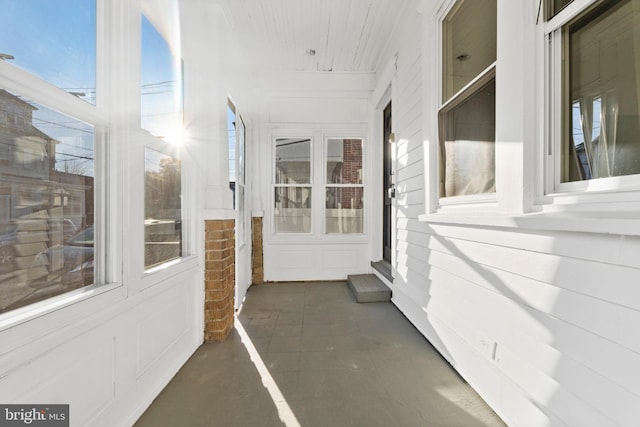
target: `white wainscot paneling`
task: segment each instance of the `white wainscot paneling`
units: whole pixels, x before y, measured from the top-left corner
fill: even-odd
[[[324,251],[323,264],[323,269],[341,269],[348,270],[352,269],[357,268],[358,262],[358,252],[355,250],[339,250],[337,251]]]
[[[277,254],[277,268],[284,270],[308,270],[313,268],[314,263],[317,263],[318,248],[314,248],[314,250],[305,250],[299,249],[295,250],[285,249],[276,250]]]
[[[0,383],[0,401],[5,403],[28,404],[70,404],[70,419],[72,427],[89,425],[106,408],[115,400],[115,347],[116,337],[106,336],[98,330],[94,335],[86,335],[61,345],[52,351],[34,359],[25,361],[24,365],[4,374]]]
[[[345,280],[348,274],[366,273],[368,269],[368,261],[366,257],[368,245],[364,244],[345,244],[316,244],[304,245],[300,244],[284,245],[270,245],[265,251],[265,279],[269,281],[333,280]]]
[[[176,286],[174,289],[158,296],[149,307],[153,307],[153,311],[145,313],[137,325],[137,376],[140,377],[148,369],[188,330],[188,311],[187,296],[180,291],[182,287]]]

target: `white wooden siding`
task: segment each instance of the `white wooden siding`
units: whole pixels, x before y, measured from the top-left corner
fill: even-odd
[[[530,230],[525,229],[433,224],[418,221],[417,217],[425,211],[423,135],[432,135],[431,129],[423,129],[423,74],[420,41],[420,17],[405,19],[404,31],[389,51],[398,53],[393,116],[396,139],[396,165],[397,209],[395,242],[396,258],[393,301],[505,420],[513,426],[635,426],[640,418],[640,322],[640,238],[633,236]],[[496,342],[495,359],[491,356],[483,342]]]

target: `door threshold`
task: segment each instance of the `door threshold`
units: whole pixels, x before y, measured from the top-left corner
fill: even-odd
[[[392,267],[390,262],[385,260],[380,260],[378,261],[371,261],[372,268],[382,275],[385,279],[389,281],[389,283],[393,283]]]

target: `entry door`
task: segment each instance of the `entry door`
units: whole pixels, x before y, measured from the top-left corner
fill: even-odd
[[[392,211],[393,181],[392,154],[391,156],[392,145],[390,141],[392,130],[392,114],[391,101],[383,111],[383,178],[383,198],[384,202],[383,213],[383,259],[391,263],[392,227],[392,223],[391,219]]]

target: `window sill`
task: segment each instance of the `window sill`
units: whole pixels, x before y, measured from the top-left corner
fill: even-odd
[[[505,228],[512,228],[547,231],[562,231],[586,233],[625,235],[634,236],[640,236],[640,212],[636,211],[615,212],[611,211],[588,211],[574,212],[564,211],[560,212],[540,212],[517,215],[508,215],[484,212],[438,213],[419,215],[419,221],[436,224]]]
[[[179,275],[198,267],[198,259],[196,256],[190,255],[178,259],[172,260],[160,265],[154,267],[144,272],[144,275],[142,279],[142,283],[139,290],[143,290],[165,281],[174,276]]]
[[[108,285],[94,285],[72,291],[41,301],[16,309],[0,315],[0,332],[21,323],[23,323],[75,304],[110,291],[121,286],[118,284],[110,284]]]

